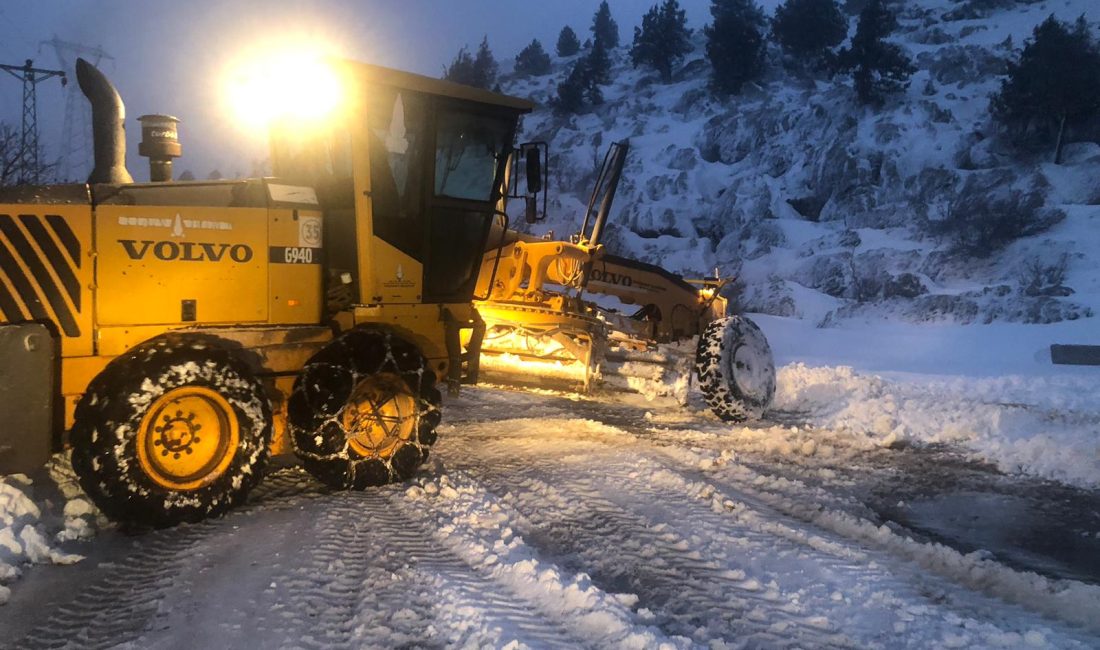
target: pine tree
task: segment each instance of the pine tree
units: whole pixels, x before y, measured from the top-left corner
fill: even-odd
[[[560,115],[580,112],[584,107],[602,104],[604,100],[600,85],[608,82],[609,60],[603,46],[594,45],[588,55],[578,59],[573,65],[568,76],[558,87],[558,95],[551,102],[555,112]]]
[[[1032,38],[1026,41],[1018,60],[1008,64],[1008,75],[997,94],[992,97],[991,108],[995,119],[1012,130],[1020,143],[1055,137],[1055,164],[1060,163],[1067,123],[1071,124],[1100,114],[1100,49],[1089,33],[1089,26],[1082,16],[1074,26],[1059,22],[1052,15],[1034,29]]]
[[[449,66],[444,67],[443,79],[467,85],[476,85],[477,77],[475,72],[474,59],[471,55],[465,45],[459,51]]]
[[[665,0],[663,4],[653,6],[643,17],[641,28],[635,26],[633,43],[630,53],[634,66],[648,65],[658,70],[663,81],[667,83],[671,81],[673,65],[692,49],[689,40],[691,32],[686,26],[686,15],[677,0]]]
[[[895,14],[886,8],[884,0],[870,0],[861,13],[851,47],[841,51],[838,58],[840,70],[851,71],[859,99],[864,104],[881,105],[886,94],[900,91],[908,87],[909,79],[915,68],[899,46],[884,40],[898,26]]]
[[[560,32],[556,46],[556,52],[559,57],[567,57],[576,54],[580,49],[580,43],[576,34],[569,26],[564,26]]]
[[[744,83],[754,80],[762,74],[764,68],[766,45],[764,38],[765,16],[753,0],[712,0],[711,13],[714,21],[704,29],[707,40],[706,51],[712,66],[712,84],[719,93],[739,93]]]
[[[465,46],[460,49],[450,65],[445,67],[443,78],[454,82],[486,89],[494,88],[498,71],[498,66],[492,54],[485,36],[478,49],[476,56],[472,56]]]
[[[540,75],[547,74],[551,69],[551,60],[549,54],[546,53],[538,39],[533,39],[531,43],[527,46],[516,56],[515,63],[515,71],[520,74],[525,75]]]
[[[574,63],[569,74],[563,82],[558,85],[557,95],[551,102],[554,112],[559,115],[573,114],[579,112],[585,104],[585,89],[587,84],[585,62],[582,58]]]
[[[788,0],[778,6],[772,22],[772,33],[786,53],[811,64],[819,64],[827,57],[829,50],[844,41],[848,31],[848,22],[836,0]]]
[[[593,45],[601,44],[608,50],[618,47],[620,43],[620,37],[617,23],[611,16],[610,10],[607,1],[603,0],[593,18],[591,29],[593,36]]]
[[[488,43],[487,36],[485,36],[478,49],[474,62],[475,83],[471,84],[478,87],[488,89],[493,88],[496,82],[498,71],[498,65],[491,51]]]
[[[598,85],[610,83],[611,62],[608,51],[601,41],[596,41],[592,46],[589,52],[584,58],[585,66],[587,70],[587,74],[591,84]]]

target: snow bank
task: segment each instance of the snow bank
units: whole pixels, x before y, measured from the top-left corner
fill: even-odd
[[[822,329],[797,319],[752,315],[769,340],[779,366],[774,408],[836,435],[847,435],[858,449],[867,445],[890,446],[909,442],[950,444],[1009,473],[1025,473],[1090,488],[1100,487],[1100,368],[1052,365],[1048,351],[1051,343],[1100,343],[1093,324],[1085,322],[1033,325],[1006,324],[975,326],[857,325]]]
[[[911,379],[907,381],[891,381],[880,376],[860,373],[847,366],[816,368],[798,362],[779,369],[776,408],[804,413],[815,425],[870,438],[885,447],[909,441],[954,444],[1010,473],[1027,473],[1086,487],[1100,487],[1100,413],[1096,404],[1097,382],[1087,378],[1052,378],[1013,376],[986,378]]]

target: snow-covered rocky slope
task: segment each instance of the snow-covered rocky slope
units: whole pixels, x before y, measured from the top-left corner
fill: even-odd
[[[989,116],[989,95],[999,88],[1007,60],[1015,56],[1036,25],[1051,14],[1066,22],[1097,11],[1092,0],[980,3],[951,0],[914,0],[899,4],[901,28],[893,35],[918,67],[907,90],[877,110],[859,106],[847,77],[810,76],[785,70],[773,45],[766,77],[739,96],[721,100],[709,93],[702,35],[695,33],[694,48],[667,86],[651,70],[632,68],[625,46],[613,52],[614,67],[603,104],[577,116],[559,117],[546,108],[573,61],[557,59],[551,74],[530,78],[505,76],[504,91],[533,98],[544,107],[525,121],[525,137],[550,141],[552,178],[550,218],[532,230],[564,236],[576,231],[599,162],[609,142],[629,138],[632,147],[607,243],[612,250],[692,275],[715,268],[741,278],[740,308],[832,325],[854,320],[1047,323],[1091,317],[1100,307],[1100,144],[1070,143],[1062,166],[1046,162],[1050,155],[1022,159],[1003,142]],[[1013,191],[1039,205],[1037,218],[1053,226],[980,260],[957,252],[937,227],[961,198],[998,199]],[[1030,287],[1033,276],[1064,265],[1064,278]]]

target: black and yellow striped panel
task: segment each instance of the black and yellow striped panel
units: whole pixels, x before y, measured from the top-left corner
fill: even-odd
[[[3,321],[52,320],[67,337],[77,337],[81,334],[77,319],[81,309],[81,290],[77,275],[81,264],[80,242],[64,219],[57,215],[0,214],[0,316]]]

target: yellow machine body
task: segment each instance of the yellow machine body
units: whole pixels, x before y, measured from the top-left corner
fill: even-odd
[[[653,385],[649,380],[678,381],[670,376],[690,373],[690,357],[682,350],[658,346],[691,341],[709,323],[726,315],[727,300],[718,294],[726,281],[716,278],[687,280],[656,266],[608,254],[600,244],[590,245],[582,236],[575,243],[543,239],[511,231],[489,239],[502,245],[487,252],[483,262],[477,293],[488,298],[475,304],[487,327],[482,350],[482,365],[491,381],[497,375],[507,382],[556,386],[564,383],[586,392],[598,383],[648,391]]]
[[[348,100],[325,127],[302,133],[288,125],[272,132],[272,160],[276,177],[230,181],[103,184],[0,188],[0,325],[34,322],[47,324],[61,342],[56,398],[60,403],[57,429],[71,427],[75,402],[112,359],[166,332],[195,330],[243,345],[267,386],[275,415],[275,452],[286,451],[283,418],[285,399],[302,364],[341,332],[364,324],[380,324],[417,346],[440,379],[457,379],[463,355],[449,340],[478,321],[471,300],[506,167],[505,160],[475,160],[477,168],[466,171],[462,135],[479,126],[503,151],[512,144],[518,117],[533,107],[523,100],[399,71],[346,61],[335,62]]]

